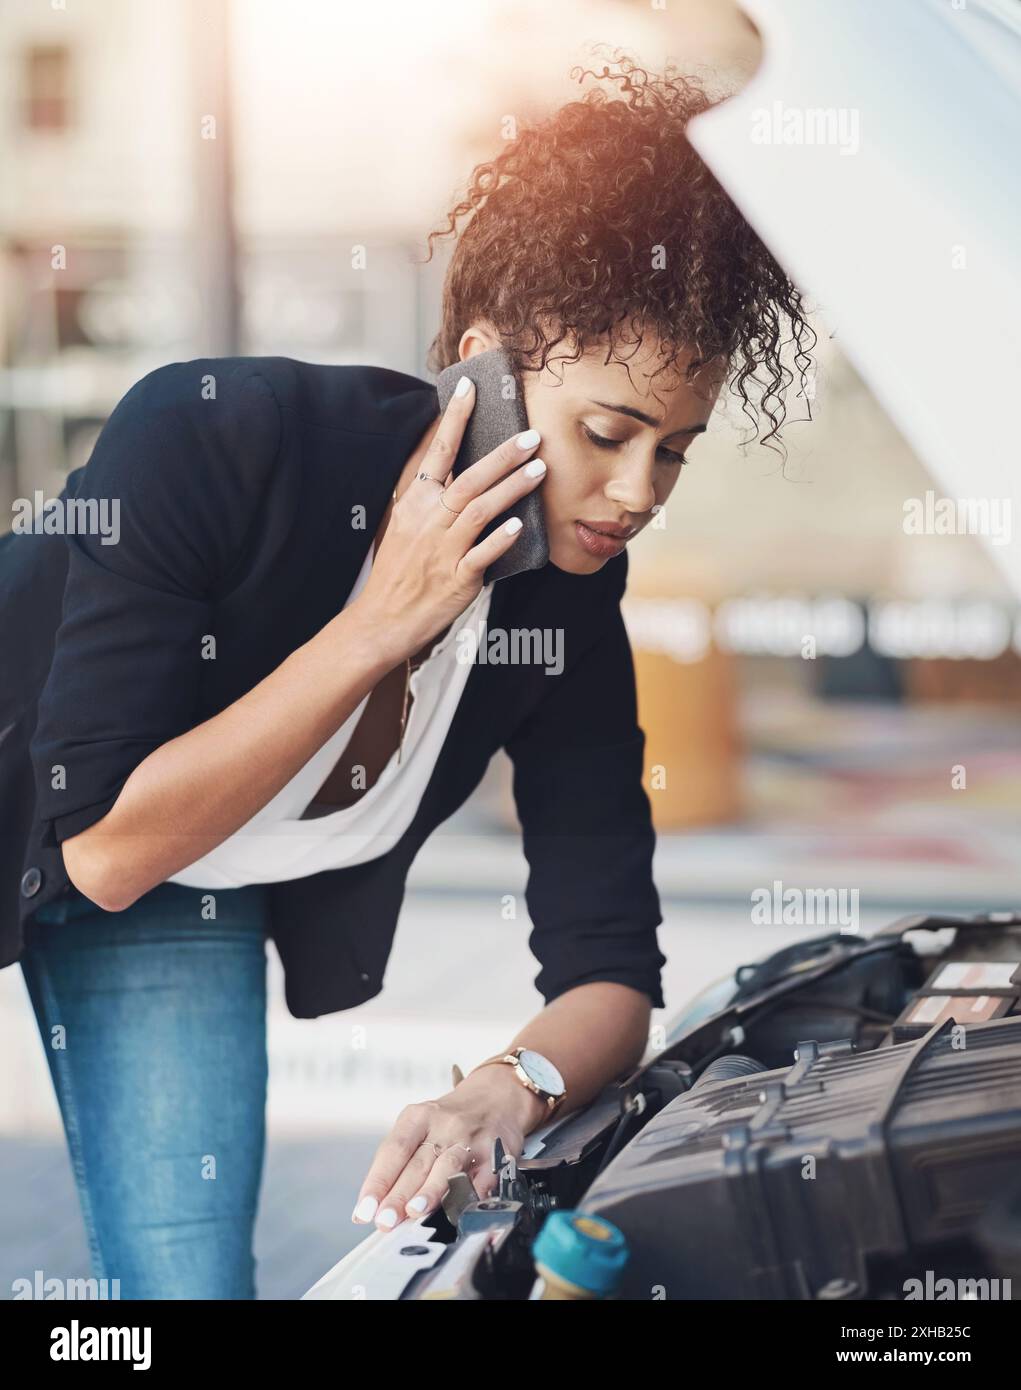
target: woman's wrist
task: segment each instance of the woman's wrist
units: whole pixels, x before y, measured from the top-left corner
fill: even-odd
[[[523,1134],[527,1135],[544,1123],[550,1112],[547,1102],[520,1081],[509,1064],[494,1062],[470,1072],[459,1085],[464,1086],[486,1088],[491,1096],[502,1094],[505,1099],[508,1112],[517,1122]]]
[[[417,650],[417,645],[393,621],[386,618],[359,596],[347,605],[338,618],[345,618],[358,648],[383,667],[383,672],[389,671]]]
[[[373,685],[408,656],[395,632],[355,599],[322,628],[320,635],[342,655],[346,673],[353,670],[368,675]]]

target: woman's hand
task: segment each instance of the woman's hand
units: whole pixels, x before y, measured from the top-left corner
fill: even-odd
[[[395,503],[365,585],[350,607],[359,609],[395,664],[418,650],[459,616],[480,591],[485,569],[513,545],[521,523],[509,531],[506,525],[476,544],[480,531],[495,517],[537,486],[546,469],[538,459],[525,468],[519,467],[539,446],[539,432],[531,430],[508,440],[450,481],[450,475],[475,399],[475,388],[469,377],[462,377],[445,411],[419,470],[430,476],[424,480],[417,475]]]
[[[499,1177],[492,1172],[493,1145],[499,1136],[507,1153],[519,1157],[526,1135],[541,1124],[548,1114],[547,1104],[522,1084],[508,1064],[492,1063],[470,1073],[452,1091],[438,1098],[404,1107],[389,1135],[381,1142],[359,1194],[351,1220],[358,1222],[374,1222],[379,1229],[391,1229],[407,1217],[416,1219],[438,1207],[446,1193],[449,1178],[459,1172],[468,1173],[480,1198],[494,1191]]]

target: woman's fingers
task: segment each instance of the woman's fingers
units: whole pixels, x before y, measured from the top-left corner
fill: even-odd
[[[378,1228],[385,1230],[391,1229],[406,1217],[406,1207],[409,1199],[427,1179],[437,1158],[436,1146],[427,1141],[422,1143],[379,1199],[378,1207],[372,1219]]]
[[[507,510],[539,484],[546,472],[546,465],[540,458],[523,462],[537,446],[539,435],[535,430],[507,441],[445,488],[442,494],[444,507],[440,508],[451,545],[459,556],[456,562],[458,575],[463,579],[471,580],[482,576],[489,564],[511,547],[521,526],[510,522],[474,549],[467,548],[492,519]],[[471,473],[476,477],[472,487],[482,491],[462,493],[462,483]],[[487,476],[495,479],[490,485],[484,486]],[[434,494],[434,505],[439,506],[439,494]],[[484,463],[487,469],[476,473]]]
[[[523,524],[520,517],[512,517],[502,526],[467,551],[457,565],[457,573],[459,580],[467,584],[478,586],[482,581],[485,572],[489,565],[511,548],[516,541]]]
[[[475,385],[465,376],[466,388],[451,398],[418,471],[427,477],[413,481],[394,505],[363,590],[353,602],[386,637],[397,659],[417,651],[428,635],[447,626],[479,593],[487,565],[515,543],[514,530],[498,532],[467,558],[466,554],[488,523],[538,484],[542,476],[524,470],[541,439],[537,431],[528,430],[510,439],[448,482],[475,399]],[[381,1190],[365,1194],[379,1198]]]
[[[460,549],[469,543],[493,518],[511,507],[539,484],[546,471],[542,460],[533,460],[512,475],[469,503],[450,529],[453,543]],[[520,517],[512,516],[507,522],[481,541],[467,549],[457,565],[459,579],[470,584],[481,582],[487,567],[514,545],[523,523]]]
[[[460,1171],[466,1171],[473,1177],[480,1171],[481,1159],[464,1144],[427,1140],[419,1142],[413,1149],[408,1148],[418,1130],[409,1126],[401,1138],[395,1132],[382,1143],[364,1183],[352,1219],[362,1222],[373,1222],[380,1229],[389,1230],[408,1217],[415,1218],[437,1206],[445,1195],[449,1178]],[[409,1203],[423,1196],[427,1199],[413,1206]]]
[[[460,1172],[467,1172],[473,1181],[482,1165],[480,1156],[463,1144],[454,1144],[447,1148],[435,1159],[424,1179],[409,1185],[402,1179],[398,1189],[391,1197],[402,1197],[401,1216],[416,1219],[438,1207],[446,1194],[450,1178]]]
[[[457,384],[424,457],[421,470],[445,485],[462,442],[464,431],[475,404],[475,385],[468,376],[462,376]],[[434,494],[435,488],[429,487],[428,491]]]
[[[351,1219],[358,1222],[369,1222],[375,1218],[382,1202],[400,1175],[417,1156],[425,1172],[435,1155],[434,1149],[422,1150],[422,1155],[416,1154],[427,1134],[432,1113],[429,1104],[420,1103],[407,1106],[401,1111],[391,1131],[380,1144],[361,1188]]]
[[[465,504],[449,529],[453,540],[462,551],[492,519],[511,507],[540,483],[546,472],[546,464],[540,459],[533,459],[522,467],[517,468],[510,476],[495,484]],[[445,502],[452,488],[444,496]]]
[[[530,429],[507,440],[459,474],[448,486],[443,499],[450,508],[461,511],[475,499],[485,496],[494,485],[505,479],[511,469],[517,469],[534,453],[540,442],[541,437],[538,431]]]

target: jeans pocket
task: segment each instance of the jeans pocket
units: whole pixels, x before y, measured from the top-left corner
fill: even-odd
[[[40,907],[34,914],[34,920],[46,924],[56,924],[60,925],[92,913],[97,913],[103,911],[77,889],[71,886],[66,894]]]

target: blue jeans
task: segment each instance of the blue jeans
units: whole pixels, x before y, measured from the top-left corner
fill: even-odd
[[[256,1297],[252,1240],[263,1167],[267,1078],[266,1023],[266,955],[267,901],[263,884],[211,893],[165,882],[120,913],[105,912],[76,891],[40,910],[28,925],[21,963],[56,1091],[81,1204],[95,1278],[119,1279],[121,1298],[250,1299]],[[203,920],[203,899],[215,901],[216,920]]]

